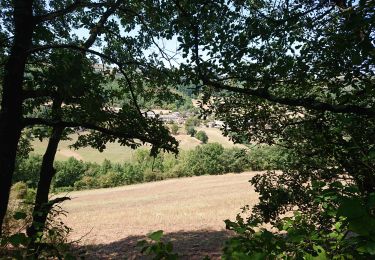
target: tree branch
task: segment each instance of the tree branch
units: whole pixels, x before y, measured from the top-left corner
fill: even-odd
[[[23,90],[23,99],[37,98],[42,97],[52,97],[52,98],[56,96],[57,94],[56,92],[50,89],[37,89],[35,90]]]
[[[80,46],[75,45],[71,44],[58,44],[56,45],[50,45],[36,46],[30,49],[28,53],[33,53],[41,51],[45,51],[53,49],[70,49],[89,53],[93,54],[102,58],[118,66],[131,65],[141,65],[141,66],[145,65],[137,61],[134,61],[120,62],[113,58],[100,52]]]
[[[117,131],[109,129],[105,127],[99,126],[92,123],[84,122],[70,122],[58,120],[59,121],[55,120],[54,121],[45,119],[43,118],[24,118],[23,121],[23,126],[25,127],[27,126],[44,125],[52,127],[83,127],[87,129],[94,130],[102,133],[120,138],[131,139],[138,139],[145,142],[150,142],[149,138],[143,136],[138,134],[135,134],[135,135]]]
[[[206,78],[201,78],[204,84],[215,88],[221,90],[225,90],[233,92],[238,93],[249,95],[261,98],[277,103],[284,105],[293,106],[300,106],[305,108],[310,109],[321,111],[329,111],[335,113],[348,113],[360,115],[365,116],[375,117],[375,108],[370,108],[362,107],[354,105],[332,104],[324,102],[319,101],[311,98],[301,98],[297,99],[280,97],[273,95],[268,91],[264,89],[253,89],[234,87],[218,82],[211,81]]]
[[[54,11],[43,15],[35,16],[34,18],[34,22],[37,23],[41,23],[47,21],[53,20],[55,18],[60,17],[64,15],[72,12],[79,8],[90,7],[104,7],[110,5],[107,3],[92,3],[81,0],[76,0],[75,2],[67,6],[66,8],[59,10]]]
[[[23,127],[29,126],[42,125],[53,127],[82,127],[91,130],[97,131],[107,135],[113,136],[113,137],[126,139],[129,141],[134,139],[138,139],[141,143],[148,143],[159,149],[164,149],[171,152],[178,153],[178,149],[174,147],[167,143],[163,140],[159,138],[152,138],[148,136],[148,133],[142,134],[138,131],[135,131],[131,133],[127,133],[122,131],[118,131],[106,128],[106,127],[96,125],[96,124],[85,122],[70,122],[58,120],[52,121],[54,120],[49,120],[42,118],[23,118]]]

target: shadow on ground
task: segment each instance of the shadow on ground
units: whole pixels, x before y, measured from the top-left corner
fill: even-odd
[[[182,259],[202,259],[206,256],[208,256],[212,259],[220,259],[221,252],[225,241],[231,234],[227,231],[218,231],[202,230],[200,231],[184,231],[172,233],[168,233],[164,235],[164,239],[172,242],[174,247],[174,251],[179,253]],[[77,254],[85,259],[150,259],[140,255],[140,250],[136,245],[139,240],[145,239],[145,236],[131,236],[108,244],[88,245],[79,247],[75,250]]]

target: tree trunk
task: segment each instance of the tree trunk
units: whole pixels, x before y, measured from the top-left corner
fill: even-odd
[[[36,255],[38,254],[38,246],[35,242],[36,238],[38,238],[37,232],[43,232],[49,211],[53,205],[49,205],[48,200],[49,192],[52,179],[55,174],[55,170],[53,165],[59,142],[61,139],[64,129],[64,127],[54,127],[45,153],[43,157],[40,173],[40,178],[38,184],[37,192],[32,216],[33,216],[32,224],[27,230],[27,234],[31,239],[29,246],[29,253]]]
[[[14,0],[14,10],[13,15],[15,24],[13,45],[10,51],[9,56],[4,68],[4,72],[2,96],[0,116],[0,237],[2,233],[2,227],[8,204],[9,196],[15,164],[17,147],[20,137],[22,129],[22,88],[26,61],[28,56],[28,50],[32,43],[32,36],[34,28],[32,9],[33,0]]]

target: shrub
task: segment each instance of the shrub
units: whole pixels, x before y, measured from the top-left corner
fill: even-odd
[[[246,219],[239,214],[234,222],[229,220],[225,220],[227,229],[234,231],[237,235],[228,240],[224,249],[223,259],[262,259],[266,258],[275,259],[374,259],[375,253],[374,248],[375,218],[371,213],[375,205],[375,193],[370,194],[367,201],[352,193],[359,188],[352,186],[345,186],[340,182],[332,183],[327,187],[324,182],[315,182],[310,194],[315,198],[312,207],[320,205],[323,200],[324,210],[316,214],[316,209],[309,212],[294,211],[293,216],[283,217],[271,222],[274,233],[265,229],[262,222],[253,215]],[[323,221],[320,225],[315,221]]]
[[[106,174],[99,176],[98,181],[99,187],[102,188],[114,187],[123,184],[123,180],[121,175],[117,173],[111,172],[106,173]]]
[[[25,199],[27,195],[28,188],[26,183],[22,182],[18,182],[14,184],[13,185],[11,189],[11,193],[12,192],[15,199]]]
[[[179,128],[177,124],[175,123],[174,122],[171,126],[171,132],[173,135],[177,135],[178,133]]]
[[[185,128],[189,127],[190,126],[194,126],[192,127],[199,126],[201,122],[201,120],[199,118],[195,117],[190,117],[186,119],[185,124]]]
[[[126,184],[131,184],[143,182],[144,178],[143,170],[142,170],[140,166],[135,164],[125,163],[122,168],[123,168],[123,179]]]
[[[155,170],[148,168],[144,170],[144,181],[147,182],[156,181],[165,179],[165,177],[162,172],[158,170]]]
[[[99,186],[98,178],[90,176],[83,176],[82,178],[74,183],[74,188],[77,190],[90,189],[94,188],[98,188]]]
[[[186,164],[185,161],[181,160],[172,168],[168,171],[167,175],[171,177],[179,177],[192,176],[192,174],[188,169]]]
[[[237,148],[232,148],[230,149],[224,149],[220,159],[223,166],[223,171],[226,172],[235,172],[237,173],[242,172],[249,169],[250,167],[249,161],[247,153],[245,149]]]
[[[30,222],[31,213],[32,209],[32,203],[34,202],[35,194],[35,190],[28,188],[27,184],[23,182],[16,182],[12,187],[10,193],[9,202],[7,212],[4,220],[3,227],[3,236],[10,236],[15,233],[22,231],[24,231],[24,227]],[[0,242],[0,252],[2,246]]]
[[[42,157],[38,155],[32,155],[25,159],[21,160],[17,163],[13,179],[14,182],[25,182],[29,188],[36,188],[38,183],[40,170],[42,162]]]
[[[102,163],[100,167],[100,174],[103,174],[101,175],[105,174],[111,170],[112,170],[113,165],[112,165],[111,161],[110,161],[107,159],[105,159]]]
[[[27,195],[32,191],[32,196],[26,195],[31,198],[21,200],[21,203],[14,203],[19,201],[19,199],[15,199],[14,192],[19,189],[23,190],[25,188],[24,184],[18,184],[12,187],[12,191],[7,214],[0,245],[0,259],[76,259],[69,253],[70,245],[67,238],[72,228],[67,227],[63,222],[62,216],[66,217],[67,212],[63,210],[59,204],[67,198],[56,198],[51,209],[49,209],[48,215],[44,229],[37,233],[37,237],[34,244],[32,244],[32,238],[25,235],[25,227],[31,225],[31,214],[32,208],[31,204],[34,200],[35,194],[32,190],[28,189]]]
[[[196,147],[193,151],[189,151],[185,157],[186,161],[186,171],[190,173],[187,175],[194,175],[215,174],[219,174],[223,173],[223,169],[221,161],[221,156],[224,150],[223,146],[217,143],[212,143]]]
[[[290,152],[286,149],[279,146],[274,146],[262,145],[260,146],[251,146],[250,149],[248,158],[250,166],[252,170],[278,170],[283,169],[285,164],[288,160],[288,157]]]
[[[180,258],[178,254],[173,252],[173,245],[170,241],[166,242],[162,241],[163,234],[163,230],[158,230],[160,231],[153,232],[147,235],[147,240],[142,240],[137,243],[137,246],[141,249],[141,253],[148,256],[153,259],[157,259],[176,260]]]
[[[76,160],[76,159],[72,157],[67,160],[68,161],[62,162],[57,162],[56,165],[56,173],[54,181],[54,186],[55,188],[64,187],[73,187],[75,182],[77,181],[84,175],[87,168],[87,165],[81,161]]]
[[[194,137],[196,133],[197,132],[193,126],[188,126],[186,129],[186,133],[192,137]]]
[[[285,167],[289,153],[284,149],[274,146],[255,146],[250,148],[250,154],[244,149],[236,148],[224,149],[222,145],[214,143],[197,146],[194,150],[180,152],[178,158],[171,154],[161,152],[155,157],[150,156],[148,149],[136,149],[135,162],[131,163],[117,164],[112,163],[108,160],[103,161],[101,165],[94,163],[87,163],[71,158],[68,161],[56,163],[57,173],[54,182],[54,191],[58,192],[87,189],[112,187],[127,184],[131,184],[161,180],[169,178],[199,175],[210,174],[221,174],[231,172],[241,172],[250,168],[255,170],[276,169],[280,166]]]
[[[203,131],[199,131],[195,134],[195,138],[196,138],[202,142],[204,144],[206,144],[208,140],[208,138],[207,134]]]

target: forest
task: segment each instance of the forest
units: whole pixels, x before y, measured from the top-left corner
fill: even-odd
[[[78,259],[67,235],[71,229],[59,219],[66,213],[61,205],[72,199],[61,191],[112,187],[173,178],[260,170],[249,181],[260,200],[253,206],[245,206],[235,219],[225,219],[225,228],[231,232],[221,248],[220,259],[373,259],[375,253],[375,2],[371,0],[220,0],[216,1],[186,0],[59,0],[1,0],[0,8],[0,257],[6,259]],[[188,133],[202,142],[192,151],[181,151],[176,135],[179,129],[163,122],[160,115],[150,116],[150,110],[166,106],[179,112],[189,111],[201,120],[213,119],[223,123],[220,131],[234,143],[244,145],[248,149],[228,148],[208,141],[206,133],[194,130],[196,117],[185,126]],[[109,162],[89,163],[73,159],[64,162],[56,161],[59,144],[77,133],[72,149],[90,147],[102,153],[112,142],[137,150],[134,161],[122,164]],[[157,230],[139,243],[140,253],[148,255],[153,259],[184,259],[170,242],[163,239],[163,231]],[[32,155],[32,139],[46,140],[47,145],[42,156]],[[191,107],[191,98],[198,98],[198,108]],[[15,201],[20,203],[17,210],[13,208]]]

